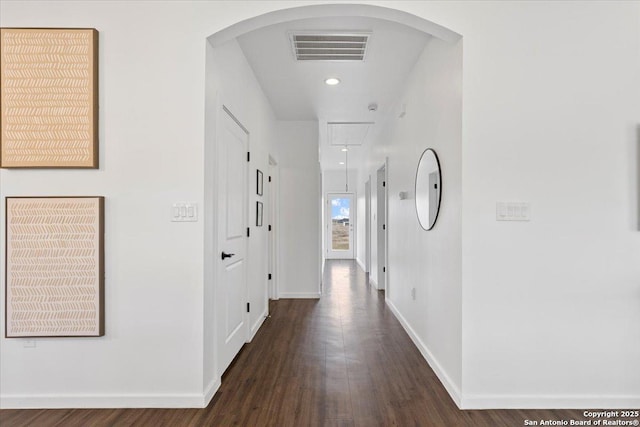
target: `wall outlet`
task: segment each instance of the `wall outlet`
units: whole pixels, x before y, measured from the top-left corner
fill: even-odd
[[[411,294],[412,300],[416,300],[416,288],[412,288],[411,290]]]

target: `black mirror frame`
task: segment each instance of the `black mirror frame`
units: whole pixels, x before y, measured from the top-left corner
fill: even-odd
[[[433,229],[438,219],[441,206],[442,196],[443,191],[442,176],[441,166],[438,155],[435,150],[431,148],[426,148],[423,152],[418,162],[416,169],[414,188],[414,201],[415,199],[414,207],[419,224],[422,229],[426,231],[429,231]],[[419,171],[422,160],[425,155],[428,151],[432,152],[435,158],[438,169],[438,173],[440,189],[438,196],[438,206],[435,217],[432,223],[429,228],[425,228],[420,219],[417,203],[418,197],[417,193],[418,175]]]

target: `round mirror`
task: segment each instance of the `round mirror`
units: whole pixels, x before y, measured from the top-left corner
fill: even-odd
[[[441,198],[441,174],[439,161],[434,149],[426,149],[422,154],[417,168],[415,184],[415,198],[416,210],[419,222],[423,229],[430,230],[434,227],[438,215]]]

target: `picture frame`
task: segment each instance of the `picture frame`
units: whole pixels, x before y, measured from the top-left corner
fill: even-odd
[[[0,168],[99,169],[98,117],[99,59],[98,32],[95,28],[13,28],[1,27],[0,32],[0,134]]]
[[[262,227],[263,225],[263,203],[258,201],[256,203],[256,226],[258,227]]]
[[[261,170],[257,169],[256,180],[256,191],[257,195],[262,196],[263,196],[263,173]]]
[[[72,337],[97,337],[105,335],[104,260],[104,196],[62,196],[58,197],[5,197],[5,246],[5,338]]]

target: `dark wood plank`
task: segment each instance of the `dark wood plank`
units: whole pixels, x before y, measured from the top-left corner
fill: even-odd
[[[523,426],[525,419],[542,420],[584,419],[580,411],[558,410],[522,410],[460,411],[384,302],[384,294],[367,285],[366,274],[352,261],[327,261],[324,277],[324,296],[319,300],[283,300],[270,302],[270,315],[252,342],[244,347],[223,377],[222,385],[206,409],[0,410],[1,427],[48,426],[287,426],[395,426],[478,427]]]

